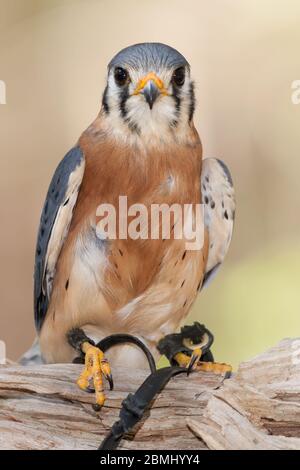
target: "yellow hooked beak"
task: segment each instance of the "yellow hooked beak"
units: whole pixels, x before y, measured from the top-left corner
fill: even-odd
[[[136,88],[132,94],[135,95],[142,94],[145,98],[151,110],[154,103],[157,98],[160,94],[165,95],[169,95],[165,87],[163,81],[153,72],[149,72],[146,76],[139,80]]]

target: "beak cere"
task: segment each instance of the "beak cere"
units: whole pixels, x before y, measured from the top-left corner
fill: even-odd
[[[144,87],[141,92],[144,96],[146,101],[151,109],[152,109],[154,103],[158,96],[159,96],[160,92],[159,88],[157,86],[153,80],[149,80]]]
[[[152,109],[154,103],[157,98],[160,94],[164,95],[168,95],[168,91],[165,89],[163,81],[153,72],[149,72],[146,76],[140,79],[135,90],[133,94],[134,95],[142,94],[151,109]]]

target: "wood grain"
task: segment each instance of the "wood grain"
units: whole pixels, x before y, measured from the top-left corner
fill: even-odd
[[[300,449],[300,339],[288,339],[282,341],[275,347],[247,362],[241,364],[236,374],[230,379],[204,372],[196,372],[188,377],[182,375],[172,379],[164,391],[157,396],[148,412],[133,434],[121,442],[119,449]],[[135,391],[147,375],[149,371],[114,369],[115,390],[107,392],[107,400],[102,410],[97,413],[92,409],[93,395],[80,391],[74,383],[82,367],[71,363],[25,367],[13,365],[0,366],[0,449],[96,449],[113,424],[118,418],[121,403],[128,393]]]

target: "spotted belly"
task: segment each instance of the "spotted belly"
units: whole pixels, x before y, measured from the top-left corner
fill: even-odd
[[[175,331],[186,316],[197,295],[202,283],[207,254],[206,244],[199,250],[187,250],[184,240],[171,240],[160,245],[164,247],[154,255],[149,253],[148,265],[141,250],[129,251],[130,247],[116,243],[100,243],[89,234],[88,236],[78,238],[72,250],[72,262],[67,261],[67,252],[61,259],[65,261],[59,265],[56,282],[58,286],[54,290],[46,320],[43,326],[40,338],[43,354],[48,362],[67,362],[73,359],[75,352],[67,345],[66,334],[71,328],[81,327],[96,340],[115,333],[128,333],[139,337],[155,353],[157,343],[162,337]],[[123,355],[121,346],[110,354],[119,360]],[[148,275],[144,275],[138,276],[144,270]],[[140,353],[135,360],[140,361]]]

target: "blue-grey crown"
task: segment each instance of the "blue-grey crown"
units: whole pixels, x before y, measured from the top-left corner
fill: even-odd
[[[117,66],[124,67],[128,66],[134,69],[138,69],[142,67],[156,71],[160,68],[174,68],[182,66],[190,66],[184,56],[175,49],[167,45],[160,43],[140,43],[124,48],[117,54],[114,57],[109,64],[108,67],[110,69]]]

